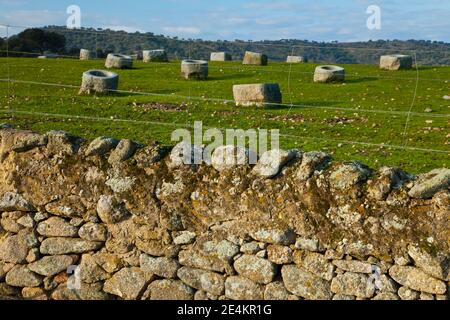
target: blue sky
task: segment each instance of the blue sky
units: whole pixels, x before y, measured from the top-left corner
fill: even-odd
[[[184,38],[223,39],[232,40],[236,39],[251,40],[291,38],[324,41],[359,41],[383,39],[412,39],[435,40],[450,42],[450,0],[286,0],[282,1],[272,0],[133,0],[126,1],[105,0],[0,0],[0,23],[29,26],[64,25],[67,19],[66,8],[72,4],[78,5],[82,12],[82,25],[86,27],[99,27],[132,31],[146,31]],[[377,5],[381,8],[382,18],[381,30],[369,30],[366,25],[368,16],[366,12],[368,5]],[[0,34],[4,34],[4,30],[0,30]]]

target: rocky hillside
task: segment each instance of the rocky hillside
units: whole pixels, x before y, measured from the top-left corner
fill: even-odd
[[[265,154],[256,166],[227,166],[216,161],[223,148],[216,150],[212,158],[213,166],[183,165],[178,148],[173,151],[159,145],[143,146],[131,141],[101,137],[90,143],[64,132],[50,132],[44,135],[32,132],[15,130],[5,126],[0,132],[0,207],[1,217],[0,240],[0,296],[29,299],[215,299],[444,299],[449,295],[450,218],[450,169],[438,169],[420,176],[413,176],[397,168],[383,168],[378,173],[358,162],[336,163],[325,153],[280,152],[282,161],[274,162],[274,153]]]

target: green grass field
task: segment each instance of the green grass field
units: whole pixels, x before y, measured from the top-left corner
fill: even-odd
[[[82,72],[91,69],[104,69],[103,60],[85,61],[62,59],[0,58],[0,78],[27,81],[76,86],[65,87],[13,82],[0,82],[0,121],[12,124],[17,128],[25,128],[43,132],[56,129],[63,130],[88,138],[106,135],[121,138],[129,138],[145,143],[156,140],[170,145],[171,132],[175,129],[192,126],[196,120],[208,127],[249,129],[253,128],[280,129],[282,147],[306,150],[322,150],[332,154],[337,160],[360,160],[376,169],[383,165],[400,166],[415,174],[450,164],[450,101],[442,99],[444,95],[450,95],[450,67],[420,67],[418,87],[416,92],[417,70],[392,72],[380,71],[376,65],[345,65],[348,80],[343,84],[314,84],[312,80],[315,64],[300,64],[270,63],[267,67],[244,66],[237,62],[210,63],[210,76],[208,81],[186,81],[180,78],[180,62],[145,64],[137,61],[133,70],[116,70],[120,77],[119,90],[150,93],[154,95],[144,95],[129,93],[117,93],[106,96],[79,96],[77,88],[80,84]],[[232,84],[262,83],[275,81],[281,85],[284,106],[278,106],[237,108],[230,102],[206,100],[210,98],[232,100]],[[160,108],[152,102],[175,104],[177,108]],[[411,105],[412,111],[405,136],[405,125]],[[425,112],[428,107],[434,111]]]

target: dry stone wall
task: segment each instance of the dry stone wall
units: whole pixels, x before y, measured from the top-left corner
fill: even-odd
[[[275,171],[267,154],[257,166],[226,167],[219,171],[210,165],[191,166],[182,164],[178,152],[170,153],[170,148],[155,144],[146,146],[130,141],[101,137],[90,143],[64,132],[54,131],[43,135],[2,126],[0,147],[0,296],[18,299],[184,299],[255,299],[260,300],[339,299],[448,299],[449,291],[450,206],[449,169],[437,169],[427,174],[413,176],[395,168],[384,168],[377,172],[357,162],[341,163],[332,161],[329,155],[318,152],[291,151],[283,154],[283,160]],[[76,277],[67,273],[74,268]]]

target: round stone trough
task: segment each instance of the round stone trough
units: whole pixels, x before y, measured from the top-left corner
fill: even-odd
[[[247,51],[246,51],[244,56],[243,63],[245,65],[255,65],[266,66],[268,63],[268,58],[265,54]]]
[[[80,60],[89,60],[93,57],[91,57],[91,53],[90,50],[85,49],[81,49],[80,52]]]
[[[233,85],[233,94],[236,106],[257,106],[259,107],[267,105],[277,104],[281,104],[282,100],[282,96],[279,85],[276,83],[264,83],[260,84],[255,84]]]
[[[341,82],[345,81],[345,69],[341,67],[337,66],[329,65],[326,65],[322,66],[318,66],[315,70],[314,78],[314,82],[319,83]]]
[[[168,62],[168,57],[166,51],[162,49],[157,49],[159,50],[144,50],[143,53],[143,62]]]
[[[100,93],[102,94],[117,90],[118,88],[119,78],[118,74],[109,71],[99,70],[90,70],[83,73],[82,79],[82,83],[79,94],[85,94]]]
[[[413,60],[412,56],[399,54],[396,54],[392,55],[385,55],[380,57],[380,69],[385,70],[395,71],[405,69],[411,69],[413,65]]]
[[[129,69],[133,67],[133,60],[131,56],[120,54],[108,54],[105,64],[106,69],[107,68],[124,69]]]
[[[183,77],[187,80],[194,79],[199,80],[203,80],[207,79],[209,71],[209,69],[208,62],[203,60],[183,60],[181,64],[181,72]]]

